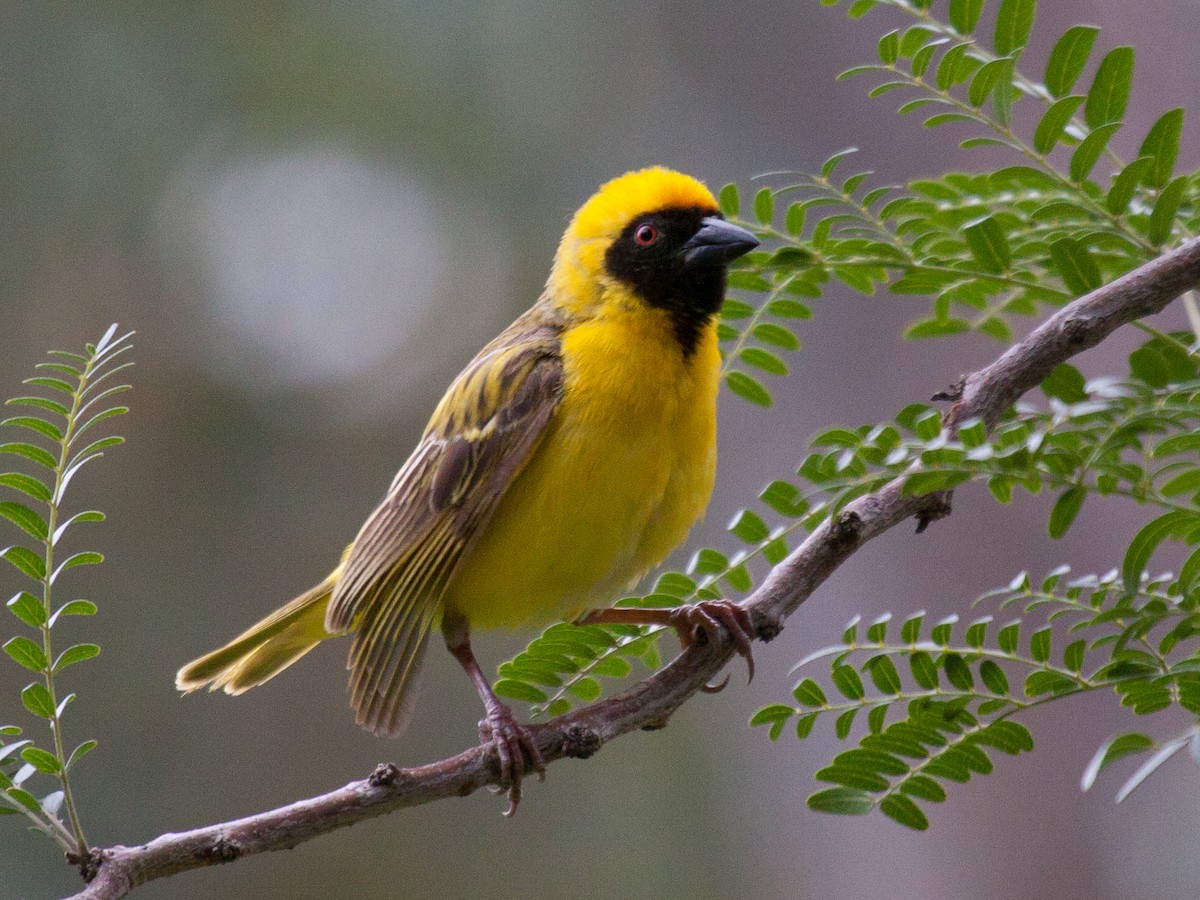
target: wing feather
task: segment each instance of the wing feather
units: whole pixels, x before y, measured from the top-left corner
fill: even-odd
[[[420,443],[354,541],[328,607],[326,625],[330,632],[357,631],[348,658],[351,700],[359,722],[377,733],[396,734],[403,730],[411,711],[411,687],[446,589],[459,564],[487,524],[501,497],[534,451],[559,403],[562,389],[562,365],[557,329],[537,321],[537,306],[481,352],[449,387]]]

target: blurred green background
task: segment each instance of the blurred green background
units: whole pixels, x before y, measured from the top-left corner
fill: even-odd
[[[110,563],[85,575],[101,616],[61,627],[97,639],[105,653],[65,679],[81,696],[67,717],[68,740],[101,739],[74,782],[92,843],[130,843],[286,803],[365,775],[380,760],[415,765],[458,751],[474,738],[479,704],[447,653],[430,653],[416,719],[404,739],[387,743],[356,728],[344,698],[343,646],[325,645],[281,679],[242,698],[175,695],[172,673],[325,574],[408,453],[446,382],[474,351],[536,297],[568,215],[607,177],[653,162],[679,167],[717,185],[772,170],[807,168],[851,142],[885,181],[991,161],[961,156],[945,133],[929,134],[833,75],[870,55],[886,14],[856,25],[813,1],[787,3],[379,2],[37,3],[0,4],[0,391],[11,396],[46,348],[76,349],[114,321],[137,330],[134,413],[119,423],[130,441],[74,484],[75,502],[107,510],[111,522],[91,534]],[[900,528],[855,557],[760,654],[757,681],[690,702],[665,731],[621,739],[589,762],[554,765],[544,785],[532,785],[514,822],[488,793],[374,820],[283,852],[143,887],[141,898],[652,897],[1172,898],[1193,894],[1200,867],[1193,847],[1171,845],[1200,826],[1197,771],[1177,762],[1119,809],[1111,804],[1112,783],[1080,796],[1077,779],[1094,746],[1122,722],[1099,697],[1029,717],[1040,749],[953,793],[922,836],[880,818],[841,820],[806,810],[812,774],[833,752],[833,738],[772,744],[744,723],[757,706],[788,697],[791,663],[837,636],[852,612],[950,611],[1024,567],[1109,568],[1136,525],[1119,505],[1091,504],[1064,542],[1044,538],[1045,503],[1025,499],[1000,515],[981,491],[962,490],[953,519],[918,539]],[[692,544],[722,542],[722,524],[767,481],[791,471],[816,428],[885,418],[995,354],[985,338],[902,345],[898,331],[920,309],[905,297],[860,297],[834,286],[804,330],[805,347],[771,414],[724,397],[718,493]],[[1132,43],[1141,49],[1131,136],[1169,106],[1197,104],[1194,53],[1200,6],[1190,0],[1159,0],[1155,14],[1119,0],[1043,2],[1035,60],[1068,24],[1087,20],[1104,27],[1101,44]],[[0,898],[54,898],[79,886],[50,843],[6,820],[0,847]],[[490,635],[476,643],[488,669],[519,648],[528,635]],[[0,706],[15,714],[23,670],[0,664]],[[1120,370],[1130,337],[1084,360],[1086,371]],[[1183,147],[1200,137],[1189,120]]]

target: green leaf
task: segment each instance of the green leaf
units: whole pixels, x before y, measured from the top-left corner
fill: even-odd
[[[1030,655],[1037,661],[1042,663],[1047,662],[1050,656],[1052,636],[1051,630],[1048,626],[1035,631],[1030,637]]]
[[[97,746],[97,741],[93,740],[87,740],[78,745],[72,752],[67,760],[66,767],[69,770],[79,760]]]
[[[760,347],[746,347],[738,354],[738,358],[747,364],[774,376],[786,376],[788,369],[786,363],[773,353]]]
[[[22,749],[21,755],[22,759],[34,766],[37,770],[45,774],[56,775],[62,771],[62,767],[58,760],[53,754],[33,746]]]
[[[955,30],[964,35],[968,35],[974,30],[983,10],[984,0],[951,0],[948,15],[949,20]]]
[[[727,373],[725,377],[726,384],[733,393],[754,404],[768,408],[773,404],[770,394],[757,380],[742,372],[734,370]]]
[[[805,207],[800,203],[791,203],[785,214],[784,226],[787,233],[793,236],[798,236],[804,231],[805,217]]]
[[[59,576],[63,571],[80,566],[87,565],[95,565],[104,562],[104,555],[94,551],[84,551],[73,555],[69,557],[57,567],[51,577],[51,581],[56,581]]]
[[[1072,89],[1085,67],[1099,29],[1093,26],[1079,25],[1071,28],[1058,39],[1050,55],[1045,72],[1044,81],[1051,95],[1056,98],[1063,97]]]
[[[21,693],[22,703],[30,712],[39,717],[50,720],[55,714],[54,704],[48,691],[43,684],[36,682],[24,688]]]
[[[771,315],[781,318],[807,320],[812,318],[812,311],[808,306],[797,301],[784,298],[771,300],[767,305],[767,312]]]
[[[59,379],[48,377],[34,377],[23,380],[23,384],[36,385],[58,391],[74,397],[76,389],[69,384]]]
[[[770,508],[781,515],[790,518],[794,518],[804,513],[807,509],[807,504],[800,492],[795,486],[787,482],[777,480],[768,485],[760,495],[760,499]]]
[[[45,576],[45,564],[42,558],[25,547],[18,545],[7,547],[0,555],[23,573],[35,581],[41,581]]]
[[[1082,668],[1085,655],[1086,643],[1083,639],[1079,639],[1070,643],[1064,650],[1063,658],[1065,667],[1075,672],[1079,672]]]
[[[1035,131],[1033,144],[1036,150],[1043,155],[1047,154],[1057,145],[1069,123],[1085,99],[1082,95],[1073,95],[1063,97],[1052,104],[1043,115]]]
[[[50,453],[38,446],[22,442],[8,442],[0,445],[0,453],[7,453],[21,456],[52,470],[56,467],[57,461]]]
[[[751,317],[755,310],[748,304],[733,298],[726,298],[723,303],[720,314],[722,319],[727,320],[737,320]]]
[[[1184,118],[1184,108],[1175,108],[1162,115],[1151,128],[1138,153],[1138,157],[1150,157],[1153,161],[1153,168],[1149,181],[1152,186],[1160,188],[1166,186],[1171,179],[1177,157]]]
[[[1189,469],[1171,478],[1160,487],[1160,493],[1167,497],[1183,494],[1194,494],[1200,490],[1200,469]]]
[[[898,60],[900,43],[898,31],[894,30],[887,33],[880,38],[877,46],[879,59],[886,65],[892,65]]]
[[[797,711],[781,703],[773,703],[771,707],[764,707],[750,717],[750,727],[754,728],[761,725],[769,725],[768,737],[773,740],[779,740],[780,734],[784,733],[784,726]]]
[[[1197,368],[1195,360],[1175,342],[1155,337],[1130,354],[1129,359],[1131,374],[1153,387],[1160,388],[1173,383],[1179,383],[1197,378]]]
[[[1007,270],[1012,262],[1011,250],[1003,229],[994,217],[986,216],[966,225],[963,230],[972,253],[981,268],[989,272],[999,273]]]
[[[885,655],[879,655],[874,658],[868,666],[867,670],[876,688],[883,694],[897,694],[901,692],[902,686],[896,667],[890,658]]]
[[[542,703],[548,701],[548,695],[539,689],[527,683],[510,679],[500,679],[493,685],[493,689],[497,695],[532,703]]]
[[[27,637],[17,636],[12,638],[3,645],[3,650],[16,662],[26,668],[39,673],[44,671],[47,666],[47,659],[41,647]]]
[[[583,702],[591,702],[599,698],[603,694],[603,689],[599,682],[589,677],[581,677],[570,683],[567,688],[568,692]]]
[[[1086,294],[1102,285],[1102,277],[1097,264],[1082,244],[1071,238],[1062,238],[1050,244],[1050,253],[1055,268],[1069,290],[1078,295]]]
[[[917,831],[924,831],[928,829],[929,825],[928,819],[916,804],[909,797],[896,793],[885,796],[879,806],[881,812],[885,815],[904,826]]]
[[[67,407],[53,400],[47,398],[35,396],[26,396],[9,399],[5,401],[6,405],[19,405],[30,406],[48,411],[53,412],[65,418],[69,417],[70,413]]]
[[[957,84],[969,79],[979,64],[966,54],[974,47],[973,42],[967,41],[955,45],[945,52],[937,68],[936,81],[939,89],[945,91]],[[973,121],[968,117],[951,114],[956,117],[944,121]]]
[[[974,689],[974,681],[969,667],[960,655],[953,653],[947,653],[943,659],[943,666],[948,679],[954,687],[963,692],[968,692]]]
[[[1123,46],[1112,49],[1102,60],[1088,93],[1085,108],[1085,121],[1090,128],[1095,129],[1103,125],[1121,121],[1126,109],[1130,92],[1136,52],[1132,47]]]
[[[1076,182],[1081,182],[1087,179],[1112,136],[1121,126],[1120,121],[1095,128],[1079,145],[1073,153],[1069,166],[1069,173],[1072,180]]]
[[[1114,736],[1101,745],[1086,768],[1081,779],[1081,789],[1086,792],[1093,786],[1099,774],[1110,764],[1123,757],[1153,749],[1157,744],[1149,737],[1143,733],[1131,732]]]
[[[17,490],[39,501],[48,502],[51,497],[50,489],[33,477],[20,473],[10,473],[0,473],[0,484]]]
[[[97,612],[97,607],[95,603],[87,600],[77,599],[69,602],[60,607],[50,618],[49,623],[52,627],[58,619],[63,616],[74,615],[88,616],[93,615]]]
[[[929,654],[923,651],[916,651],[910,655],[910,667],[914,680],[921,689],[932,690],[938,688],[938,669]]]
[[[839,691],[849,700],[861,700],[865,695],[863,684],[857,673],[850,665],[836,665],[831,672],[831,679]]]
[[[1121,215],[1126,213],[1139,185],[1147,181],[1154,167],[1154,160],[1149,156],[1142,156],[1127,165],[1114,179],[1105,201],[1106,208],[1114,215]]]
[[[793,688],[793,695],[798,702],[806,706],[819,707],[827,705],[827,698],[820,685],[811,678],[805,678]]]
[[[1087,495],[1087,491],[1084,487],[1076,485],[1066,490],[1059,496],[1054,505],[1049,518],[1048,529],[1049,536],[1053,539],[1059,539],[1067,532],[1080,510]]]
[[[0,421],[0,426],[8,425],[25,428],[56,441],[62,441],[62,433],[56,426],[39,418],[30,416],[17,416]]]
[[[7,788],[6,794],[26,809],[37,815],[41,815],[41,806],[33,795],[21,788],[15,787]]]
[[[799,339],[788,329],[775,323],[766,322],[755,325],[752,334],[755,338],[765,343],[791,351],[800,349]]]
[[[728,218],[733,218],[738,215],[740,206],[739,199],[739,190],[737,185],[732,182],[723,186],[720,190],[718,196],[718,204],[723,214]]]
[[[772,222],[774,214],[774,198],[771,189],[764,187],[757,192],[754,199],[754,209],[755,215],[759,222],[765,225],[769,225]]]
[[[7,608],[24,623],[34,628],[38,628],[46,622],[46,611],[42,602],[31,594],[23,590],[15,595],[7,602]]]
[[[760,516],[750,510],[741,510],[734,518],[728,527],[729,532],[746,543],[757,544],[767,539],[770,533],[770,529]]]
[[[834,172],[839,164],[847,157],[857,152],[858,148],[854,147],[848,147],[827,158],[821,167],[820,177],[827,180],[831,179]]]
[[[998,695],[1007,695],[1009,691],[1009,683],[1005,672],[998,664],[991,660],[984,660],[979,667],[980,676],[989,690]]]
[[[899,786],[901,792],[932,802],[944,802],[946,798],[945,790],[933,779],[919,774],[912,774],[902,781]]]
[[[1183,175],[1171,182],[1162,190],[1151,215],[1147,230],[1147,236],[1157,246],[1161,246],[1171,238],[1180,204],[1191,176]]]
[[[1003,0],[999,8],[994,35],[994,46],[998,56],[1008,56],[1026,45],[1033,24],[1036,8],[1036,0]]]
[[[1086,400],[1085,381],[1081,373],[1074,367],[1066,363],[1057,366],[1043,382],[1040,387],[1047,397],[1053,397],[1068,403],[1077,403]]]
[[[997,91],[1010,89],[1013,75],[1013,60],[1006,57],[992,60],[980,67],[973,77],[968,90],[968,100],[974,107],[980,107]],[[966,147],[970,142],[963,142]],[[989,139],[973,139],[977,141]]]
[[[86,510],[75,514],[59,524],[56,528],[52,538],[53,543],[57,544],[62,535],[70,526],[78,523],[91,522],[103,522],[106,518],[102,512],[94,510]]]
[[[1124,586],[1126,591],[1131,594],[1136,592],[1140,583],[1142,574],[1155,550],[1174,531],[1182,527],[1195,527],[1197,517],[1189,512],[1173,511],[1153,519],[1139,530],[1131,542],[1123,560],[1121,571]]]
[[[100,649],[97,645],[84,643],[72,646],[63,652],[54,663],[53,671],[56,673],[76,663],[95,657],[100,653]],[[573,688],[578,686],[578,682],[572,689],[572,693],[589,702],[600,695],[601,689],[598,683],[594,682],[596,690],[594,696],[585,697]],[[583,681],[591,681],[591,679],[583,679]]]
[[[835,787],[819,791],[807,797],[807,804],[812,810],[841,815],[863,815],[869,813],[874,805],[872,797],[864,791],[846,787]]]
[[[19,527],[32,537],[39,540],[43,540],[48,536],[47,525],[37,513],[22,504],[10,501],[0,501],[0,517],[4,517]]]

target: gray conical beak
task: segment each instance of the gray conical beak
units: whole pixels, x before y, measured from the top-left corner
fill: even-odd
[[[715,216],[703,219],[699,229],[680,249],[687,267],[725,265],[756,247],[760,242],[752,233]]]

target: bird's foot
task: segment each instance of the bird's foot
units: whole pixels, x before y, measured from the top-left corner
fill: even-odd
[[[676,630],[682,645],[686,648],[693,642],[698,633],[703,633],[712,644],[720,640],[720,630],[722,626],[729,632],[736,644],[736,652],[745,659],[748,667],[748,684],[753,679],[755,668],[751,645],[756,633],[749,612],[736,603],[728,600],[706,600],[672,609],[667,622]],[[728,682],[728,675],[725,680],[717,684],[706,685],[701,689],[709,693],[715,693],[723,689]]]
[[[530,767],[538,776],[539,780],[545,780],[545,761],[530,730],[519,722],[510,708],[500,703],[488,708],[487,716],[479,723],[481,739],[492,744],[497,756],[500,770],[500,790],[506,790],[509,804],[503,815],[507,817],[514,815],[522,796],[522,780],[527,773],[526,752],[529,758]]]

